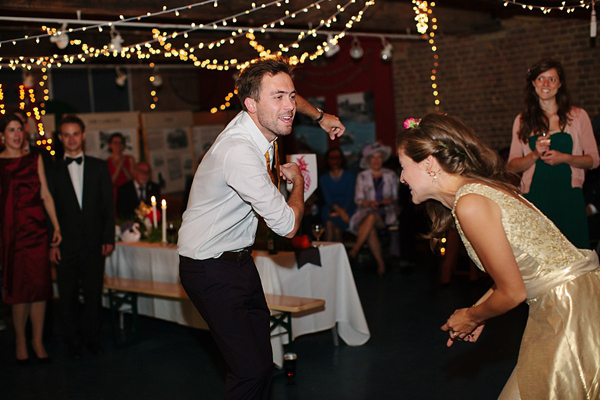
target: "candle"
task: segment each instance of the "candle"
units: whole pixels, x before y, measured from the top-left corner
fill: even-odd
[[[153,196],[151,198],[152,211],[153,219],[153,228],[157,228],[157,215],[156,202],[156,198],[157,197]]]
[[[166,214],[167,205],[165,199],[163,199],[161,203],[162,213],[162,242],[167,244],[166,227],[167,227],[166,222],[167,219]]]

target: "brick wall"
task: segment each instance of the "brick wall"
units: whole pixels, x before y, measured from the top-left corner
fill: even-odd
[[[541,58],[554,58],[560,61],[566,69],[568,85],[575,105],[583,107],[592,118],[600,113],[600,40],[596,47],[590,47],[589,36],[589,21],[579,19],[533,18],[518,17],[502,21],[502,31],[460,37],[443,35],[443,21],[439,21],[440,33],[435,36],[439,59],[437,78],[441,111],[457,116],[473,128],[487,144],[497,149],[510,145],[512,124],[522,107],[526,70]],[[429,112],[435,111],[430,78],[434,60],[430,45],[425,42],[396,42],[393,63],[396,126],[401,127],[405,118],[414,116],[419,117]]]

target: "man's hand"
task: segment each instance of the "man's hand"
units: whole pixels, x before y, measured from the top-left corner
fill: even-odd
[[[61,260],[61,258],[60,249],[57,247],[52,247],[50,250],[49,255],[50,261],[55,264],[59,264]]]
[[[324,113],[322,120],[319,123],[320,127],[328,133],[331,140],[333,140],[337,137],[342,136],[346,129],[339,119],[339,118],[331,114]]]
[[[114,247],[114,245],[112,244],[103,244],[102,247],[102,254],[103,256],[107,256],[113,251]]]
[[[303,177],[301,173],[300,169],[297,164],[292,162],[293,163],[287,163],[280,166],[280,176],[288,182],[293,184],[294,186],[299,185],[303,185],[304,183]]]

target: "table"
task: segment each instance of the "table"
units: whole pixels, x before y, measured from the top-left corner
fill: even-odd
[[[261,278],[264,292],[294,296],[320,298],[325,300],[325,311],[292,318],[292,338],[306,334],[330,329],[337,325],[338,334],[345,343],[352,346],[358,346],[367,342],[370,335],[345,249],[341,243],[323,242],[319,249],[322,266],[307,264],[298,269],[294,252],[282,252],[272,255],[265,251],[254,251],[252,255]],[[178,271],[179,259],[175,245],[152,244],[143,242],[118,243],[112,255],[106,259],[106,275],[111,276],[175,283],[179,281]],[[206,323],[188,299],[179,300],[145,296],[140,296],[138,302],[138,310],[140,314],[162,319],[197,328],[208,329]],[[275,364],[281,367],[283,358],[283,346],[287,341],[287,337],[279,336],[271,338]]]

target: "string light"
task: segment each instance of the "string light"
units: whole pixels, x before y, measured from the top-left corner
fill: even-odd
[[[568,13],[572,13],[578,8],[584,8],[588,10],[593,1],[576,0],[566,1],[562,1],[560,6],[544,6],[532,4],[525,3],[513,0],[500,0],[504,5],[506,7],[510,5],[519,6],[524,9],[527,9],[531,11],[535,10],[539,10],[546,14],[550,13],[553,10],[565,11]]]
[[[3,85],[4,84],[0,83],[0,114],[5,114],[6,112],[5,108],[4,95]]]
[[[437,47],[435,43],[435,32],[437,29],[437,18],[433,17],[433,7],[435,7],[435,2],[430,2],[417,0],[413,0],[414,7],[413,8],[417,15],[415,18],[417,29],[421,34],[426,34],[429,27],[429,20],[431,20],[431,29],[429,33],[429,37],[428,42],[434,55],[433,69],[432,69],[430,78],[435,107],[436,111],[439,111],[440,102],[439,95],[439,90],[436,78],[439,62],[439,56],[437,52]]]
[[[253,4],[251,9],[205,24],[191,24],[189,29],[168,34],[153,28],[151,40],[125,46],[119,51],[106,45],[101,48],[91,46],[78,39],[70,40],[69,44],[81,47],[81,53],[75,54],[44,56],[27,60],[22,57],[8,59],[7,64],[12,69],[36,66],[46,68],[59,67],[64,63],[84,62],[88,59],[102,56],[128,58],[137,57],[140,61],[161,56],[167,58],[176,57],[183,61],[192,62],[195,66],[212,70],[228,70],[232,68],[242,69],[249,64],[251,60],[243,61],[236,59],[220,61],[208,58],[201,60],[194,53],[194,49],[205,49],[212,50],[228,43],[233,44],[237,38],[245,38],[261,57],[272,55],[286,55],[293,66],[314,59],[324,54],[330,45],[335,45],[356,23],[360,22],[365,11],[375,1],[366,1],[363,8],[356,14],[350,15],[343,31],[316,46],[316,50],[296,55],[290,54],[293,49],[298,49],[301,42],[310,37],[316,37],[319,30],[325,27],[329,28],[338,21],[342,13],[348,10],[357,0],[351,0],[343,5],[337,5],[334,13],[327,18],[319,17],[319,23],[300,32],[294,42],[286,44],[280,43],[277,50],[267,48],[256,40],[255,32],[265,33],[277,26],[283,26],[286,20],[299,14],[321,9],[321,3],[328,0],[319,0],[298,10],[286,10],[284,16],[257,27],[247,28],[227,28],[232,35],[209,43],[201,43],[195,46],[186,41],[182,49],[175,48],[169,41],[180,36],[188,39],[190,33],[200,29],[221,29],[237,22],[237,18],[272,6],[281,7],[290,3],[289,0],[277,0],[260,5]],[[129,22],[149,17],[208,4],[219,5],[215,0],[210,0],[170,10],[163,6],[163,11],[125,19],[121,14],[118,21],[65,30],[70,33],[95,28],[99,30],[103,27],[124,26]],[[60,34],[59,29],[43,26],[45,34],[17,40],[35,40],[38,44],[40,37]],[[43,100],[48,101],[48,92],[45,88]],[[161,48],[153,48],[152,43],[158,43]],[[229,107],[230,102],[226,100],[222,106]]]
[[[440,255],[443,256],[445,255],[446,251],[445,245],[447,241],[447,239],[444,235],[444,237],[442,237],[440,241],[443,244],[440,247],[439,252],[440,250]]]
[[[110,27],[114,25],[127,25],[127,22],[139,21],[148,18],[162,15],[172,13],[186,9],[190,9],[212,3],[217,7],[218,1],[216,0],[205,0],[205,1],[171,9],[167,9],[164,6],[162,11],[153,13],[147,12],[146,14],[129,18],[124,18],[121,14],[119,20],[98,24],[91,25],[78,28],[69,28],[69,33],[76,32],[84,32],[88,29],[98,29],[101,33],[103,27]],[[43,28],[47,33],[41,35],[31,36],[27,36],[20,38],[1,40],[0,45],[7,43],[18,42],[42,38],[53,36],[57,34],[60,34],[56,29],[43,27]]]

